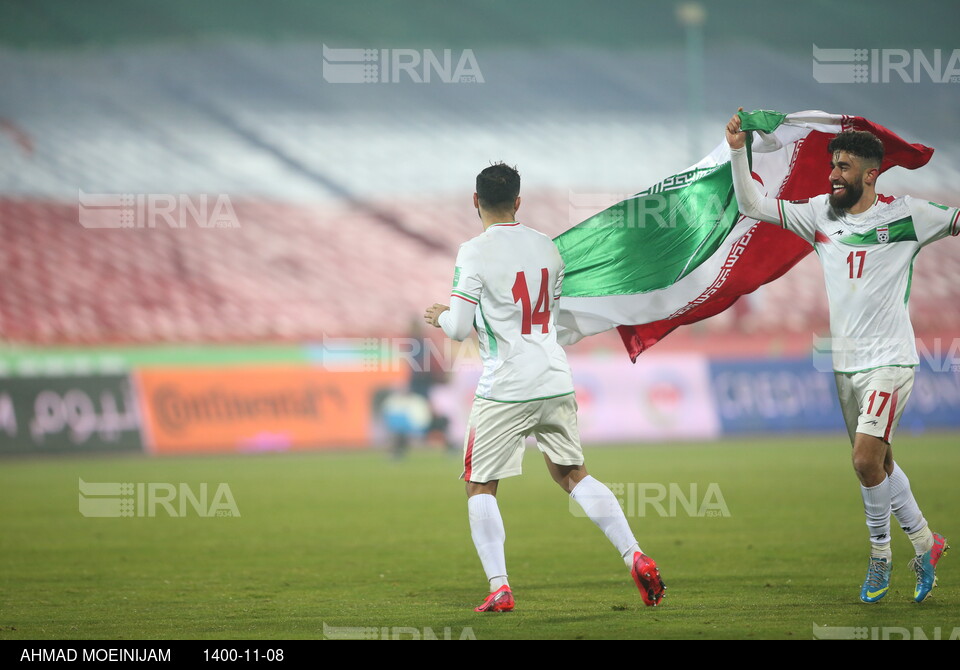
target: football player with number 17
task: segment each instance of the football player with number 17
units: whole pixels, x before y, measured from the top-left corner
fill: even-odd
[[[960,235],[960,210],[911,197],[886,197],[875,192],[884,152],[883,143],[870,132],[849,130],[839,133],[828,146],[832,169],[829,179],[830,192],[805,201],[793,202],[762,196],[751,176],[739,114],[732,117],[725,128],[731,155],[733,182],[740,211],[748,217],[778,225],[802,237],[815,248],[823,269],[829,305],[833,368],[842,411],[852,445],[853,467],[859,479],[872,552],[859,599],[869,603],[881,600],[889,589],[891,569],[890,518],[892,512],[914,546],[916,557],[909,563],[917,575],[913,600],[922,603],[936,584],[935,567],[948,546],[943,536],[932,532],[913,495],[908,478],[894,460],[891,444],[914,383],[914,370],[919,361],[909,308],[914,258],[922,247],[942,238]]]

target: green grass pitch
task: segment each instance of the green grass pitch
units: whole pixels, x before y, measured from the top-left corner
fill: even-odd
[[[661,507],[628,503],[629,520],[644,550],[658,561],[668,588],[662,607],[645,608],[620,558],[592,522],[571,513],[566,495],[550,480],[537,452],[527,451],[524,476],[502,481],[499,496],[507,533],[507,563],[518,606],[513,613],[480,615],[472,611],[486,593],[486,583],[470,538],[458,460],[425,449],[392,463],[382,452],[289,454],[188,458],[104,457],[4,460],[0,470],[0,639],[215,640],[325,638],[359,626],[374,636],[497,639],[511,638],[812,639],[816,630],[858,630],[860,636],[957,636],[960,632],[960,556],[946,555],[938,571],[940,585],[925,604],[911,603],[915,576],[906,566],[913,553],[905,535],[893,525],[894,568],[890,593],[875,606],[859,603],[858,592],[867,565],[868,545],[859,491],[844,436],[729,440],[713,443],[586,448],[587,468],[598,478],[653,497],[659,484],[668,494]],[[88,518],[78,510],[78,479],[88,482],[174,483],[228,485],[241,516],[204,518],[191,507],[182,518],[157,509],[154,517]],[[960,499],[957,495],[959,435],[902,436],[894,449],[932,526],[960,546]],[[701,501],[712,483],[711,508],[701,517],[683,505],[694,483]],[[670,515],[670,484],[685,496]]]

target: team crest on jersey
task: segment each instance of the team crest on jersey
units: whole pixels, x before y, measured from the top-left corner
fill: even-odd
[[[882,226],[877,228],[877,239],[879,243],[885,244],[890,241],[889,232],[889,226]]]

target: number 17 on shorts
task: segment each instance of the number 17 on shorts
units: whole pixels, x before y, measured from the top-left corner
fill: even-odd
[[[890,443],[895,432],[913,387],[914,379],[914,367],[883,367],[862,372],[852,373],[835,373],[839,398],[848,432],[852,442],[855,433],[862,433],[876,437]]]

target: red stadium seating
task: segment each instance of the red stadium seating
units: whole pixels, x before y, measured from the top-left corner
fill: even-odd
[[[386,336],[406,333],[410,323],[428,304],[447,301],[457,245],[480,231],[468,202],[449,198],[428,202],[392,202],[381,205],[394,218],[389,222],[368,211],[343,205],[302,205],[233,201],[239,228],[169,228],[87,229],[78,224],[78,205],[9,198],[0,200],[0,268],[0,333],[5,341],[44,344],[296,341],[329,336]],[[735,308],[693,328],[712,334],[739,333],[758,335],[825,333],[828,327],[827,307],[819,264],[812,254],[782,279],[741,300]],[[928,247],[917,259],[911,305],[917,332],[958,332],[960,324],[960,253],[948,240]],[[566,193],[526,195],[522,219],[553,235],[569,227]]]

